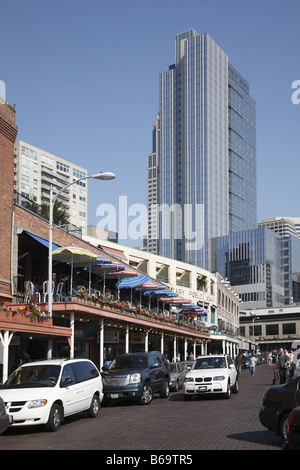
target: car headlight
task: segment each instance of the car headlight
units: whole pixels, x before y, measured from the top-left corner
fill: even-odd
[[[38,400],[33,400],[29,402],[28,407],[28,408],[32,409],[30,408],[36,408],[45,406],[47,404],[47,400],[45,399],[36,399]]]
[[[221,376],[217,376],[213,377],[213,380],[217,381],[221,381],[226,379],[227,378],[223,375]]]
[[[141,375],[139,373],[135,373],[131,375],[130,378],[130,383],[140,383],[141,379]]]
[[[185,377],[184,381],[187,382],[193,382],[194,380],[194,378],[192,377]]]

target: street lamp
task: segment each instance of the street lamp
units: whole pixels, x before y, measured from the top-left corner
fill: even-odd
[[[261,318],[255,315],[252,315],[252,341],[254,344],[254,324],[255,320],[259,320]]]
[[[48,273],[48,310],[51,317],[52,315],[52,305],[53,301],[52,294],[52,248],[53,226],[53,209],[55,201],[60,194],[65,190],[72,185],[77,183],[80,181],[91,178],[101,180],[111,180],[115,178],[115,174],[108,172],[102,172],[96,174],[79,178],[66,185],[61,189],[53,196],[53,188],[51,184],[50,191],[49,218],[49,250]]]

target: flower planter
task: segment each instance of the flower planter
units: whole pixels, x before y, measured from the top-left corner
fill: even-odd
[[[52,326],[53,322],[52,318],[48,318],[43,316],[25,316],[24,314],[20,313],[13,313],[12,311],[6,312],[8,311],[0,311],[0,321],[7,321],[15,323],[32,324],[32,323],[37,324],[43,324],[45,325]]]

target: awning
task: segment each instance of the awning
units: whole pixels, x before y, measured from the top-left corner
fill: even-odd
[[[49,249],[49,241],[45,239],[31,233],[24,230],[23,233],[25,233],[38,242],[44,246]],[[58,244],[52,243],[52,249],[54,250],[60,247],[59,246]]]
[[[132,288],[140,286],[150,279],[149,276],[142,274],[134,277],[121,279],[117,284],[117,288],[119,289],[128,288]]]
[[[104,254],[109,254],[116,258],[118,260],[122,262],[128,262],[127,258],[124,253],[124,252],[120,250],[107,247],[106,246],[98,245],[98,248],[102,250],[103,250]]]

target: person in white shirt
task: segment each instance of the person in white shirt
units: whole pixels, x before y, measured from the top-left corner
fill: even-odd
[[[256,375],[255,374],[255,370],[257,359],[253,354],[251,354],[250,361],[250,371],[252,376]]]
[[[296,366],[300,358],[300,345],[298,345],[296,350],[294,352],[292,361]]]

